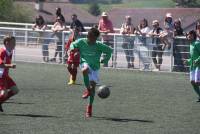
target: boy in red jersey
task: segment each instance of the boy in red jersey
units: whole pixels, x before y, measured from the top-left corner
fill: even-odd
[[[19,90],[18,89],[15,83],[9,75],[9,68],[16,68],[16,65],[11,63],[12,58],[12,54],[16,44],[15,37],[11,36],[6,36],[3,41],[5,48],[0,48],[0,112],[3,112],[2,103],[3,103],[7,100],[14,95],[18,93]]]
[[[73,49],[75,50],[70,51],[68,55],[67,64],[67,68],[70,74],[70,79],[68,83],[68,85],[70,85],[75,84],[77,73],[77,69],[80,63],[80,55],[78,49]],[[78,38],[79,38],[80,34],[80,29],[79,27],[75,27],[72,32],[72,34],[69,38],[68,43],[67,41],[65,48],[67,53],[68,49],[69,51],[70,45],[70,44]]]

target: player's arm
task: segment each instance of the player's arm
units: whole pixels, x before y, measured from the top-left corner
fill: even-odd
[[[103,61],[100,62],[107,64],[111,57],[112,52],[113,52],[112,48],[111,48],[108,46],[104,44],[99,43],[101,44],[98,46],[100,46],[100,50],[105,54],[105,56],[103,60]]]
[[[16,68],[16,65],[14,64],[7,64],[1,63],[0,66],[0,68]]]
[[[198,50],[196,50],[198,53],[198,57],[197,55],[198,58],[194,60],[194,64],[200,64],[200,42],[199,42],[195,44],[195,48]]]

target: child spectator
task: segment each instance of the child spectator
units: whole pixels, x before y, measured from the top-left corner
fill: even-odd
[[[120,33],[124,35],[123,38],[123,42],[122,47],[124,50],[126,57],[127,63],[128,63],[127,67],[130,68],[134,68],[134,49],[133,51],[134,45],[134,38],[133,36],[129,36],[130,34],[134,34],[135,30],[134,26],[133,26],[131,17],[130,16],[126,16],[125,18],[125,22],[122,25],[120,31]]]
[[[37,16],[35,20],[35,24],[33,25],[32,29],[37,31],[37,29],[39,34],[38,37],[39,35],[38,39],[38,43],[41,44],[42,44],[42,50],[43,60],[44,62],[48,62],[49,60],[49,56],[48,43],[48,39],[44,39],[47,38],[47,33],[43,32],[47,29],[47,26],[45,22],[43,17],[40,15],[38,16]],[[42,30],[44,31],[41,31]]]

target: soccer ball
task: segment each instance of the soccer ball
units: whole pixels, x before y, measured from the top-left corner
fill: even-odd
[[[97,90],[97,94],[100,98],[104,99],[110,96],[110,91],[109,87],[105,85],[101,85]]]

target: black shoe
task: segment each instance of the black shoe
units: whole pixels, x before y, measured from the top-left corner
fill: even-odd
[[[52,62],[56,62],[56,58],[53,58],[49,60]]]
[[[199,102],[200,102],[200,98],[196,101]]]
[[[2,109],[2,104],[0,102],[0,112],[4,112],[3,107]]]

